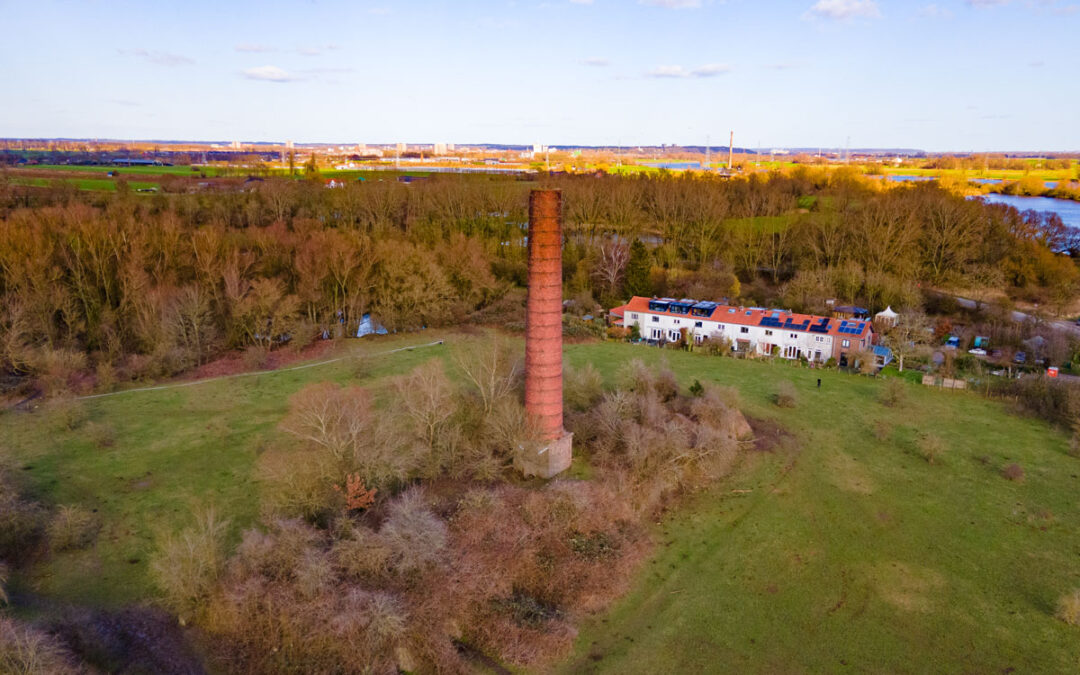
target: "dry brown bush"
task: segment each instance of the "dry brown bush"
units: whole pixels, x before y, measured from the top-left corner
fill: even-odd
[[[403,481],[423,460],[423,449],[415,446],[403,446],[396,443],[391,425],[383,424],[373,410],[370,394],[360,387],[339,387],[329,381],[306,386],[290,399],[290,410],[281,425],[282,429],[329,455],[338,465],[338,474],[359,473],[365,484],[383,489]]]
[[[601,468],[605,481],[623,494],[627,500],[644,513],[663,506],[665,500],[682,490],[695,488],[729,472],[738,456],[738,440],[752,433],[739,410],[727,404],[732,397],[728,391],[707,387],[699,397],[675,396],[665,401],[662,397],[671,391],[663,386],[657,387],[654,374],[637,363],[631,363],[620,379],[635,386],[635,391],[617,390],[609,393],[589,412],[567,416],[568,426],[576,435],[576,440],[591,453],[593,461]]]
[[[939,437],[931,433],[925,433],[918,438],[917,447],[919,454],[927,463],[932,464],[940,462],[946,448],[944,441]]]
[[[1024,477],[1024,471],[1020,465],[1015,463],[1011,463],[1002,470],[1002,476],[1011,481],[1021,481]]]
[[[337,463],[329,456],[309,448],[291,450],[275,446],[260,455],[256,467],[256,478],[262,487],[260,505],[263,517],[269,520],[280,518],[301,518],[313,522],[328,522],[331,516],[345,508],[341,494],[333,489],[334,481],[341,479],[336,475]]]
[[[906,400],[907,393],[906,386],[903,380],[895,378],[890,378],[885,383],[881,390],[879,397],[879,402],[888,407],[897,407],[903,404]]]
[[[183,619],[196,613],[215,587],[224,563],[223,542],[228,523],[219,519],[211,508],[196,515],[196,525],[177,534],[167,536],[162,540],[150,566],[151,575],[159,588],[168,607]]]
[[[9,576],[9,569],[6,564],[0,561],[0,604],[6,604],[10,601],[6,591],[6,587]]]
[[[564,368],[563,387],[563,398],[565,407],[569,410],[577,412],[582,412],[594,406],[604,394],[604,383],[602,375],[591,363],[587,363],[582,367],[578,368],[568,367]]]
[[[415,574],[437,564],[442,558],[448,536],[446,524],[428,508],[423,491],[417,487],[404,493],[389,505],[387,518],[379,532],[379,538],[390,550],[390,567],[399,574],[408,575]]]
[[[787,408],[795,408],[798,402],[798,396],[797,391],[793,383],[789,381],[782,381],[778,386],[776,394],[774,396],[774,402],[778,407]]]
[[[473,645],[518,666],[535,666],[567,652],[574,636],[573,617],[601,608],[624,590],[647,545],[632,509],[614,493],[595,484],[577,481],[556,481],[539,491],[508,486],[474,492],[463,499],[452,523],[454,586],[465,599],[464,618]]]
[[[78,506],[64,505],[57,510],[48,527],[48,538],[51,550],[55,552],[87,548],[94,541],[101,526],[99,519],[92,513]]]
[[[81,668],[77,667],[72,656],[57,639],[38,629],[10,618],[0,616],[0,673],[7,675],[63,675],[84,672]]]
[[[1073,626],[1080,626],[1080,590],[1075,590],[1059,599],[1058,606],[1056,613],[1057,618]]]

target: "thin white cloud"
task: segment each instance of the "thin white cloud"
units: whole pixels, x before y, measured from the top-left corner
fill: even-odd
[[[129,50],[117,50],[122,54],[127,54],[135,56],[153,64],[162,66],[171,67],[195,64],[194,60],[186,56],[157,51],[152,51],[140,48]]]
[[[930,18],[951,18],[953,15],[952,11],[947,8],[934,4],[928,4],[919,9],[918,15],[923,17]]]
[[[723,74],[729,73],[732,69],[730,65],[715,63],[713,64],[706,64],[698,67],[690,71],[690,75],[694,77],[712,77]]]
[[[882,16],[875,0],[819,0],[808,10],[807,15],[814,18],[837,20],[849,20],[859,18],[873,19]]]
[[[646,74],[647,77],[660,78],[679,78],[688,77],[688,71],[679,65],[662,65],[650,69]]]
[[[593,4],[593,0],[570,0],[571,4],[589,5]]]
[[[639,4],[658,7],[669,9],[694,9],[702,7],[702,0],[638,0]]]
[[[282,83],[286,82],[297,81],[299,78],[276,66],[270,65],[264,65],[247,69],[242,72],[243,76],[248,79]]]
[[[705,78],[712,77],[730,72],[733,69],[728,64],[707,64],[691,69],[687,69],[680,65],[665,65],[657,66],[646,72],[645,77],[666,79],[689,78]]]
[[[239,52],[250,53],[265,53],[277,51],[277,48],[268,45],[247,43],[243,43],[235,46],[234,49]]]
[[[610,65],[610,61],[606,58],[594,57],[592,58],[587,58],[580,61],[581,65],[596,67],[605,67]]]

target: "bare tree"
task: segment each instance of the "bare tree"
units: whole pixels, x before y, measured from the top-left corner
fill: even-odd
[[[614,294],[622,280],[630,255],[628,246],[624,243],[612,241],[600,246],[600,257],[594,268],[594,274],[605,287],[608,293]]]
[[[490,415],[496,404],[510,395],[517,386],[519,378],[523,371],[521,358],[508,342],[500,338],[489,340],[476,340],[458,346],[454,352],[454,362],[480,399],[485,416]]]
[[[914,357],[924,353],[927,349],[928,340],[932,334],[930,321],[924,313],[913,311],[901,313],[897,322],[884,337],[885,344],[890,348],[897,359],[899,372],[903,372],[905,359]]]

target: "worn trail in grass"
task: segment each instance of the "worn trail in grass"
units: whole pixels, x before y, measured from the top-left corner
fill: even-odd
[[[1053,618],[1057,598],[1080,585],[1080,508],[1075,497],[1080,486],[1080,460],[1067,456],[1065,436],[1041,423],[1009,416],[1003,406],[968,393],[950,393],[908,385],[904,404],[889,409],[876,401],[881,382],[835,373],[609,344],[567,347],[571,362],[590,361],[608,373],[628,357],[665,358],[687,386],[695,379],[737,387],[749,415],[783,425],[791,436],[771,452],[752,454],[737,476],[692,500],[657,527],[658,551],[630,594],[609,613],[586,623],[567,671],[640,672],[1007,672],[1076,672],[1080,665],[1080,631]],[[931,465],[917,451],[917,437],[923,433],[936,433],[946,444],[941,457]],[[769,400],[781,380],[794,381],[800,397],[796,409],[779,409]],[[1001,469],[1014,461],[1027,472],[1022,483],[1003,479]]]

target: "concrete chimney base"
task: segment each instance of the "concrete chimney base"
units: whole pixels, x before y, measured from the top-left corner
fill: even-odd
[[[554,440],[522,444],[514,460],[514,466],[526,477],[538,476],[547,480],[570,468],[572,457],[572,433],[565,432],[563,436]]]

